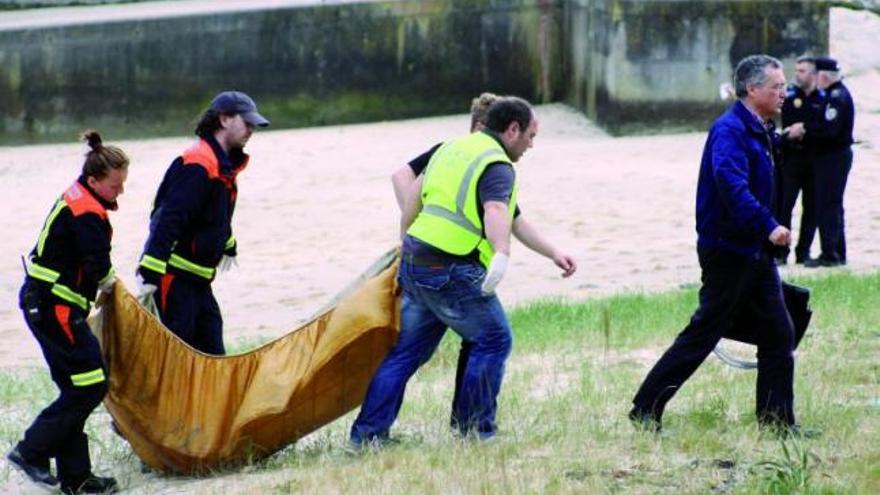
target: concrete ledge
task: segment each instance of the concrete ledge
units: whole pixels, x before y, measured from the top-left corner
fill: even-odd
[[[74,139],[83,127],[98,127],[116,138],[189,134],[192,121],[218,90],[234,88],[251,93],[276,127],[307,126],[465,112],[472,97],[483,91],[517,94],[536,102],[567,101],[616,133],[667,122],[688,122],[697,129],[718,110],[717,83],[728,78],[738,55],[760,50],[791,60],[802,52],[822,53],[827,50],[827,6],[821,2],[800,1],[592,0],[252,0],[145,2],[122,5],[16,11],[0,15],[0,144]]]

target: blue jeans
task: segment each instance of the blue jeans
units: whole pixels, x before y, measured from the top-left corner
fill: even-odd
[[[473,432],[485,439],[495,435],[496,399],[501,387],[505,363],[512,346],[511,329],[499,300],[495,295],[484,296],[479,288],[485,275],[484,267],[473,264],[455,264],[447,266],[430,266],[418,265],[404,259],[400,265],[399,282],[402,289],[401,331],[397,342],[383,361],[372,379],[359,414],[352,427],[350,435],[351,441],[358,444],[388,437],[389,430],[399,412],[408,380],[434,353],[448,327],[473,344],[464,374],[460,395],[454,406],[454,414],[459,420],[459,428],[462,434]]]

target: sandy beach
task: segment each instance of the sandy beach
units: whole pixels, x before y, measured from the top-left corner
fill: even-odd
[[[312,314],[387,249],[396,244],[398,215],[389,180],[392,171],[434,144],[464,133],[469,117],[462,115],[370,124],[256,132],[247,148],[253,159],[239,180],[240,194],[233,225],[239,242],[239,267],[217,278],[214,287],[224,313],[226,344],[278,337]],[[522,210],[548,237],[577,257],[580,268],[574,277],[562,280],[551,262],[514,243],[512,265],[498,292],[508,307],[539,298],[559,297],[578,299],[623,291],[667,289],[698,282],[693,211],[696,179],[705,133],[612,138],[570,107],[554,104],[538,107],[539,133],[534,146],[517,165]],[[39,348],[26,329],[16,302],[22,275],[20,255],[30,251],[53,199],[78,175],[86,145],[70,144],[0,148],[0,176],[5,192],[0,209],[0,231],[5,232],[0,259],[0,366],[43,366]],[[840,59],[857,106],[855,159],[845,198],[850,270],[858,272],[880,269],[880,168],[880,95],[880,55],[870,46],[880,31],[880,20],[870,14],[835,10],[832,19],[832,53]],[[110,215],[114,228],[113,261],[126,285],[134,287],[134,269],[147,233],[149,206],[166,166],[192,140],[188,137],[116,142],[112,129],[101,129],[107,142],[121,146],[133,159],[119,211]],[[804,273],[805,268],[784,267],[783,274]]]

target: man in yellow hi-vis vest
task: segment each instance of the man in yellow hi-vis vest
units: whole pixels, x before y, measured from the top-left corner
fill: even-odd
[[[510,250],[510,230],[529,248],[551,259],[567,278],[577,270],[573,258],[550,244],[519,213],[516,203],[516,184],[513,164],[530,148],[539,126],[529,102],[517,97],[503,97],[490,106],[484,130],[446,142],[433,155],[423,176],[419,177],[421,194],[404,202],[402,224],[405,230],[399,279],[403,292],[400,336],[372,379],[359,415],[351,429],[350,440],[352,446],[381,445],[389,439],[389,430],[400,409],[407,381],[432,355],[448,327],[473,344],[465,371],[459,398],[454,405],[459,433],[485,439],[495,436],[496,403],[512,341],[511,330],[502,306],[494,291],[506,271]]]

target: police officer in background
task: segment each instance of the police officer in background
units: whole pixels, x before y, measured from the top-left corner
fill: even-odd
[[[801,135],[795,138],[790,135],[788,127],[799,122],[808,122],[819,118],[824,110],[824,91],[817,88],[817,74],[814,57],[804,56],[797,60],[793,83],[788,87],[781,118],[783,128],[781,146],[783,157],[778,178],[778,211],[776,216],[780,224],[790,229],[792,222],[792,211],[797,201],[798,195],[802,192],[802,213],[797,246],[795,248],[795,260],[799,265],[809,259],[810,250],[816,229],[816,220],[814,190],[814,151],[811,140]],[[789,251],[789,247],[780,247],[777,252],[776,259],[777,264],[786,264]]]
[[[815,151],[815,171],[817,220],[821,241],[821,255],[814,260],[805,261],[805,266],[809,267],[845,265],[847,259],[845,242],[843,197],[853,158],[851,147],[854,122],[854,105],[849,91],[843,83],[837,60],[827,57],[815,59],[818,87],[825,92],[826,98],[823,111],[819,118],[792,125],[789,135],[795,139],[799,135],[813,143]]]

